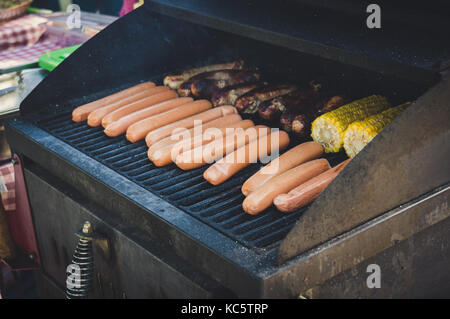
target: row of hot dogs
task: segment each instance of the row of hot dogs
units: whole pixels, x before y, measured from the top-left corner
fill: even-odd
[[[184,171],[212,164],[204,172],[204,178],[213,185],[221,184],[246,167],[287,148],[291,140],[285,131],[274,130],[264,125],[257,125],[251,120],[244,120],[239,113],[259,112],[264,119],[273,116],[293,116],[295,110],[303,113],[295,115],[289,125],[285,123],[281,126],[304,136],[309,133],[310,124],[314,119],[317,142],[307,142],[296,146],[272,161],[243,184],[242,192],[246,197],[243,203],[244,210],[250,214],[257,214],[273,204],[281,211],[289,212],[308,204],[315,199],[346,165],[349,160],[332,168],[326,159],[320,158],[324,152],[339,150],[340,146],[330,146],[326,138],[341,145],[343,139],[339,122],[341,118],[349,118],[353,121],[366,111],[368,115],[384,110],[389,106],[384,97],[374,96],[342,106],[344,96],[323,92],[316,82],[301,88],[294,85],[260,85],[258,72],[243,70],[243,63],[239,61],[226,64],[210,66],[184,71],[176,75],[168,75],[164,80],[165,86],[157,86],[152,82],[146,82],[76,108],[72,114],[73,120],[78,122],[87,120],[87,124],[94,127],[102,125],[107,136],[114,137],[124,134],[129,141],[133,143],[144,139],[148,147],[148,157],[157,167],[174,163]],[[336,125],[329,134],[324,131]],[[194,101],[193,97],[201,98]]]
[[[164,78],[164,85],[176,90],[180,96],[191,96],[210,100],[214,106],[229,105],[235,106],[240,114],[245,113],[249,114],[258,113],[261,119],[271,121],[279,121],[280,127],[296,136],[303,137],[309,136],[311,122],[319,115],[337,108],[345,103],[346,99],[343,94],[324,90],[321,84],[313,81],[306,85],[280,83],[270,84],[262,80],[258,71],[245,69],[243,61],[236,61],[231,63],[212,65],[184,71],[178,74],[168,75]]]
[[[204,173],[204,178],[214,186],[222,183],[246,167],[258,161],[263,156],[284,150],[290,143],[289,135],[283,131],[274,131],[264,125],[256,125],[252,120],[243,120],[234,106],[221,106],[214,108],[208,100],[194,100],[190,97],[178,97],[173,90],[147,82],[81,106],[75,109],[72,114],[73,120],[77,122],[87,120],[88,125],[96,127],[102,125],[107,136],[117,136],[124,133],[130,142],[135,142],[145,138],[148,148],[148,157],[157,166],[167,165],[173,162],[184,171],[213,163]],[[246,212],[256,214],[268,207],[274,200],[281,211],[292,211],[300,206],[292,204],[295,200],[302,205],[311,202],[319,192],[318,188],[323,187],[324,183],[315,184],[313,194],[309,191],[299,197],[300,192],[294,188],[331,169],[326,159],[316,159],[323,154],[323,147],[314,142],[307,142],[292,149],[269,164],[267,168],[258,172],[243,185],[242,191],[247,196],[243,206]],[[177,131],[184,133],[181,141],[174,139]],[[291,190],[296,192],[297,196],[282,194]],[[202,121],[202,127],[195,127],[195,121]],[[215,134],[205,134],[211,129],[216,129]],[[282,196],[292,196],[287,200]]]

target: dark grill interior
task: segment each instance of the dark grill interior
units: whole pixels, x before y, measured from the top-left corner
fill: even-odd
[[[246,215],[241,206],[244,198],[240,189],[244,181],[258,169],[260,165],[251,165],[228,181],[218,186],[213,186],[203,179],[203,173],[207,166],[190,171],[183,171],[173,164],[165,167],[156,167],[147,158],[147,147],[143,141],[132,144],[122,136],[115,138],[110,138],[105,135],[102,127],[91,128],[85,123],[76,123],[71,120],[71,111],[66,110],[58,114],[41,118],[35,122],[38,126],[72,146],[165,200],[243,245],[249,248],[266,250],[275,247],[284,238],[304,209],[288,215],[278,212],[274,207],[256,216]],[[342,158],[342,154],[329,158],[330,164],[334,165]]]

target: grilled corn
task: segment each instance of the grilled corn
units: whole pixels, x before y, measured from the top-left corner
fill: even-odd
[[[373,115],[361,121],[357,121],[350,124],[346,130],[344,136],[344,149],[349,157],[354,157],[358,153],[388,124],[398,115],[411,104],[411,102],[407,102],[400,105],[386,110],[378,114]]]
[[[367,117],[380,112],[388,108],[390,105],[386,98],[380,95],[373,95],[352,102],[342,106],[330,112],[324,114],[314,120],[311,129],[312,133],[311,135],[313,139],[324,147],[325,152],[339,152],[343,145],[343,139],[345,131],[349,125],[353,122],[362,120]]]

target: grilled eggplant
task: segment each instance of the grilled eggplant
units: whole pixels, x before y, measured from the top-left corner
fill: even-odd
[[[235,105],[239,112],[246,113],[254,113],[258,111],[259,105],[263,102],[271,99],[278,96],[292,92],[298,88],[296,85],[288,84],[278,84],[276,85],[271,85],[260,88],[257,88],[248,92],[237,99]]]
[[[226,87],[246,83],[250,83],[258,81],[260,77],[259,73],[251,71],[233,70],[228,70],[224,71],[218,72],[209,77],[196,80],[191,84],[191,91],[194,96],[200,98],[210,98],[216,92]]]
[[[286,94],[278,96],[272,99],[262,102],[258,108],[258,112],[259,116],[263,119],[272,121],[277,119],[283,111],[291,106],[297,105],[302,103],[305,101],[312,99],[319,94],[320,89],[321,85],[315,82],[311,82],[308,87],[304,87]]]
[[[266,83],[262,82],[253,82],[251,83],[245,83],[226,87],[220,90],[213,94],[211,100],[214,106],[227,105],[234,105],[236,101],[239,97],[252,90],[266,85]]]
[[[178,74],[167,75],[164,79],[164,85],[169,87],[172,89],[178,89],[182,83],[186,81],[192,77],[205,72],[209,72],[219,70],[230,69],[241,70],[244,66],[244,62],[241,60],[237,61],[233,61],[228,63],[209,65],[183,71]]]

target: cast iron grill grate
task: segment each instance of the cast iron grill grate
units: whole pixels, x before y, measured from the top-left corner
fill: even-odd
[[[183,171],[173,164],[165,167],[156,167],[147,158],[147,148],[144,141],[133,143],[128,142],[124,136],[110,138],[105,135],[102,127],[91,128],[85,122],[77,123],[71,121],[71,111],[35,120],[36,125],[132,181],[217,230],[235,241],[248,248],[258,250],[266,250],[276,247],[287,234],[304,210],[289,214],[280,213],[273,207],[255,216],[248,215],[243,210],[241,205],[244,198],[240,190],[242,183],[258,169],[258,165],[251,165],[226,182],[217,186],[213,186],[203,179],[203,173],[207,166],[190,171]],[[329,163],[333,164],[332,158]]]

